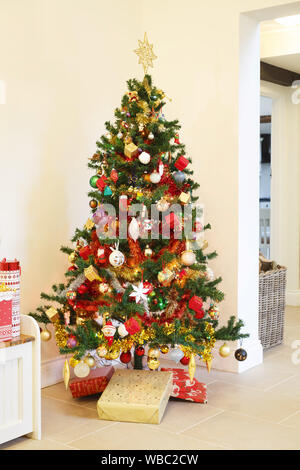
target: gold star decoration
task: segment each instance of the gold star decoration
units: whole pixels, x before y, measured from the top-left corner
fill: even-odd
[[[153,67],[153,62],[157,57],[153,52],[153,44],[149,44],[147,36],[147,32],[144,35],[144,41],[138,40],[139,48],[133,51],[138,55],[139,59],[139,64],[143,64],[142,65],[144,69],[144,73],[146,74],[149,67]]]

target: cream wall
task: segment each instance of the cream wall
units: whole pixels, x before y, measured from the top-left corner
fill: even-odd
[[[167,107],[168,117],[178,117],[183,125],[181,135],[194,161],[195,175],[201,184],[199,194],[206,207],[206,218],[214,226],[208,238],[211,247],[220,253],[212,268],[225,279],[222,286],[227,296],[223,306],[224,318],[237,313],[245,318],[254,343],[257,339],[256,292],[256,261],[241,257],[241,232],[250,234],[257,209],[250,211],[249,232],[246,222],[239,217],[239,198],[241,173],[238,163],[239,139],[239,12],[283,4],[291,6],[287,14],[296,11],[293,2],[269,0],[227,1],[171,0],[136,1],[68,0],[0,0],[0,79],[7,82],[7,105],[0,105],[0,152],[2,163],[1,206],[1,235],[0,256],[21,258],[23,270],[22,281],[22,311],[26,312],[37,306],[39,293],[61,279],[67,261],[58,251],[60,244],[67,243],[75,228],[85,223],[88,207],[87,197],[89,172],[86,167],[87,158],[94,152],[96,139],[104,130],[104,121],[111,118],[129,77],[143,76],[132,51],[146,30],[158,56],[153,74],[155,81],[173,100]],[[43,358],[48,361],[56,352],[43,347]],[[262,360],[258,348],[257,354],[249,366]],[[253,282],[253,305],[248,297]],[[247,171],[246,159],[242,167],[243,179]],[[239,370],[236,361],[228,367],[233,370]],[[253,52],[256,47],[257,36],[254,31]],[[254,185],[254,196],[258,189],[258,180]],[[216,365],[223,368],[228,366],[221,363]]]

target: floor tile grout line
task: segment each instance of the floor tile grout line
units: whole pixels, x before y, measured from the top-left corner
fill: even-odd
[[[83,438],[85,438],[93,434],[99,433],[103,430],[107,430],[107,429],[116,425],[120,423],[118,422],[113,422],[101,428],[90,432],[82,435],[78,438],[73,439],[67,442],[66,444],[69,444]]]
[[[295,411],[294,413],[292,413],[285,418],[284,418],[277,423],[277,424],[281,425],[283,422],[296,415],[300,413],[300,410]]]
[[[290,380],[298,376],[296,375],[298,374],[294,374],[290,376],[289,377],[282,380],[277,383],[272,385],[272,386],[266,388],[264,391],[267,392],[273,389],[273,388],[282,384],[289,381]]]
[[[79,403],[73,403],[66,400],[61,399],[56,397],[48,396],[42,396],[42,400],[44,398],[51,399],[64,403],[65,403],[71,406],[75,406],[87,409],[93,410],[93,408],[88,406],[77,404]],[[95,412],[96,410],[96,404],[95,406]]]
[[[224,413],[225,410],[221,409],[218,409],[220,410],[216,413],[199,421],[200,422],[194,423],[194,424],[187,427],[180,431],[175,432],[176,435],[179,435],[194,427],[207,421],[223,413]]]
[[[54,439],[50,438],[46,438],[45,440],[53,443],[56,444],[62,445],[71,448],[69,449],[78,450],[76,447],[71,446],[67,443],[63,443]],[[41,442],[43,442],[42,440]]]

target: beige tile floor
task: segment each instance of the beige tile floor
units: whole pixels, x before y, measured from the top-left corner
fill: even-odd
[[[263,364],[240,375],[213,371],[208,375],[203,368],[197,371],[198,378],[208,384],[208,404],[204,405],[188,402],[170,401],[161,424],[155,425],[110,422],[97,419],[96,404],[97,398],[91,397],[73,400],[70,394],[65,391],[62,383],[43,389],[42,394],[42,410],[43,440],[35,441],[25,437],[0,445],[0,449],[70,449],[171,449],[300,449],[300,365],[293,365],[291,358],[292,352],[291,343],[300,337],[300,308],[288,307],[286,313],[286,323],[284,344],[265,353]]]

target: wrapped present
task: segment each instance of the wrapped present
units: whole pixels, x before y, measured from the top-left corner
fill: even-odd
[[[182,155],[175,161],[174,166],[180,171],[181,171],[186,168],[186,167],[189,163],[189,160],[187,159]]]
[[[12,339],[12,310],[13,296],[14,296],[13,292],[6,287],[3,283],[0,287],[0,341],[8,341]]]
[[[138,148],[134,143],[130,143],[126,145],[125,144],[124,152],[125,156],[126,156],[131,159],[132,158],[134,158],[139,153]]]
[[[0,284],[4,283],[7,288],[13,292],[12,309],[12,337],[14,338],[20,336],[20,280],[21,270],[19,261],[15,260],[7,260],[4,258],[0,263]]]
[[[203,299],[195,295],[189,300],[188,307],[196,312],[196,314],[195,318],[199,319],[203,318],[205,313],[203,309]]]
[[[95,394],[102,393],[108,385],[109,381],[112,376],[114,372],[114,368],[111,366],[107,367],[102,367],[91,370],[91,371],[88,377],[80,378],[76,377],[70,381],[69,385],[73,398],[83,397]]]
[[[188,372],[185,370],[180,368],[176,369],[166,368],[162,368],[161,371],[167,371],[172,372],[173,376],[173,389],[171,397],[179,399],[201,403],[207,403],[207,388],[206,384],[198,382],[197,379],[194,378],[192,383],[190,380]]]
[[[173,385],[171,372],[155,372],[142,370],[120,369],[115,371],[107,387],[98,401],[97,407],[99,419],[115,421],[140,422],[144,423],[159,424],[162,418],[170,396],[171,394]]]

